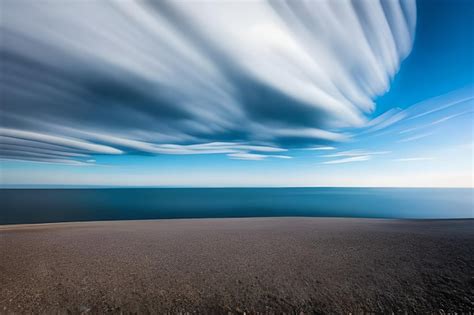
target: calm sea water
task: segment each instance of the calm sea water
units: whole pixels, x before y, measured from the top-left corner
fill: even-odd
[[[172,218],[202,218],[284,216],[352,217],[389,218],[473,218],[474,200],[474,189],[422,189],[346,188],[170,188],[126,188],[122,189],[0,189],[0,224],[59,222],[70,221],[149,219]]]

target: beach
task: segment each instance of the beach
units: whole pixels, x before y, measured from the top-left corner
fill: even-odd
[[[280,218],[193,219],[135,221],[108,221],[0,226],[0,313],[92,313],[115,312],[161,313],[165,312],[232,313],[302,313],[411,312],[474,312],[474,220],[407,220],[286,217]]]

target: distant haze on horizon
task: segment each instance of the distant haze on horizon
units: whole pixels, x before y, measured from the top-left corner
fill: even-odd
[[[0,180],[0,187],[95,186],[142,187],[147,186],[196,187],[302,187],[313,186],[356,187],[474,187],[474,48],[474,2],[466,0],[336,1],[92,1],[65,2],[51,1],[7,0],[1,2],[2,16],[1,31]]]

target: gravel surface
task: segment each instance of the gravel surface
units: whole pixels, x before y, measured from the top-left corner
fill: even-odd
[[[97,313],[112,312],[161,313],[165,312],[232,313],[286,313],[413,312],[474,312],[474,220],[390,220],[311,218],[247,218],[243,219],[222,219],[127,221],[0,226],[0,313]]]

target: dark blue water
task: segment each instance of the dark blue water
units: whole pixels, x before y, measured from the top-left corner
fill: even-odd
[[[386,188],[201,188],[139,188],[133,189],[0,189],[1,200],[0,224],[35,223],[74,221],[179,218],[255,217],[274,216],[359,217],[380,218],[473,218],[474,196],[474,189],[408,189]]]

